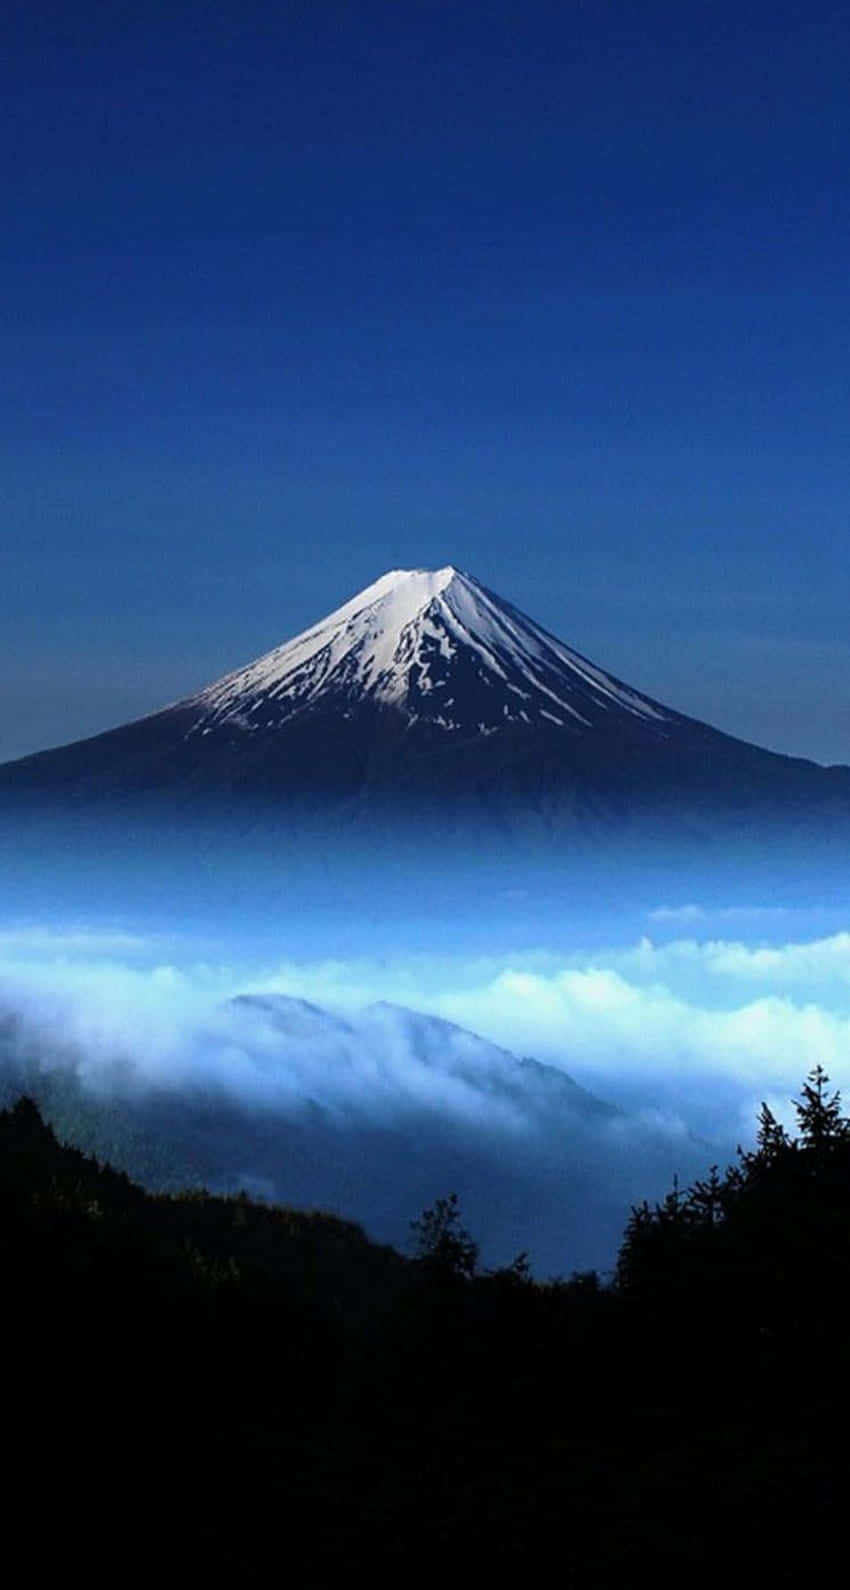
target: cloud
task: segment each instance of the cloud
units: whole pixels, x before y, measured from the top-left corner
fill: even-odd
[[[645,936],[630,948],[611,952],[611,962],[642,979],[651,976],[674,984],[704,978],[706,988],[713,985],[713,998],[722,995],[722,984],[728,984],[727,997],[738,997],[735,991],[742,982],[773,990],[807,989],[831,1005],[842,999],[842,989],[850,993],[850,932],[842,930],[827,936],[800,942],[748,942],[740,938],[678,939],[659,944]]]
[[[158,940],[146,935],[120,928],[94,927],[85,924],[49,925],[38,923],[19,923],[0,928],[0,962],[7,957],[74,957],[148,955]]]
[[[685,924],[704,921],[707,914],[705,908],[694,903],[688,903],[677,907],[661,906],[649,911],[647,915],[648,920],[656,922],[670,922],[678,924]]]
[[[491,1207],[533,1210],[556,1250],[564,1197],[578,1198],[574,1241],[605,1199],[608,1253],[632,1199],[660,1195],[673,1168],[731,1158],[737,1141],[750,1141],[761,1098],[787,1121],[804,1075],[819,1062],[850,1100],[850,931],[807,939],[778,936],[780,924],[758,923],[756,939],[737,921],[735,935],[699,937],[700,919],[690,915],[687,936],[643,936],[607,947],[540,948],[502,955],[396,954],[227,961],[188,936],[147,934],[120,923],[19,923],[0,928],[0,1046],[8,1061],[68,1072],[99,1099],[153,1100],[184,1123],[197,1116],[194,1143],[216,1148],[241,1177],[300,1201],[323,1200],[331,1176],[340,1210],[358,1215],[353,1186],[378,1231],[381,1210],[391,1202],[399,1219],[446,1189],[456,1161],[443,1155],[448,1139],[473,1162],[489,1154],[502,1179],[481,1183],[481,1222]],[[621,1112],[578,1121],[532,1097],[533,1068],[523,1073],[467,1036],[411,1023],[378,1000],[438,1017],[521,1057],[531,1055],[575,1079]],[[311,1145],[302,1182],[281,1182],[288,1155],[279,1122],[310,1130],[318,1119],[334,1140],[317,1171]],[[565,1164],[579,1179],[579,1191],[553,1187]],[[531,1245],[532,1233],[517,1212],[514,1247]],[[345,1160],[341,1127],[363,1135]],[[385,1165],[382,1156],[390,1139],[398,1144]]]
[[[821,1063],[845,1090],[850,1089],[850,934],[844,931],[806,943],[747,943],[740,939],[679,939],[660,944],[645,936],[629,946],[559,955],[551,950],[502,959],[374,963],[364,960],[281,965],[268,979],[269,986],[351,1008],[376,996],[398,999],[453,1020],[520,1054],[532,1054],[561,1067],[614,1100],[642,1085],[649,1104],[691,1095],[696,1123],[706,1116],[696,1096],[726,1087],[735,1121],[767,1091],[788,1098],[814,1063]]]
[[[363,1013],[374,1001],[389,1000],[451,1021],[520,1056],[531,1055],[562,1070],[613,1102],[732,1139],[743,1132],[761,1096],[788,1099],[815,1062],[823,1065],[838,1086],[850,1093],[850,931],[805,942],[686,937],[659,942],[646,935],[627,945],[563,952],[550,948],[502,956],[364,956],[241,966],[191,957],[191,943],[109,925],[33,923],[0,929],[0,998],[24,1016],[30,1044],[51,1045],[90,1087],[132,1086],[175,1090],[208,1087],[255,1105],[297,1113],[309,1099],[332,1111],[385,1120],[401,1110],[431,1108],[470,1125],[485,1118],[509,1131],[512,1110],[460,1075],[417,1056],[405,1034],[380,1027]],[[331,1039],[307,1028],[284,1041],[274,1023],[227,1008],[227,1000],[244,991],[301,998],[337,1012],[349,1021]],[[685,908],[694,925],[701,907]]]
[[[647,911],[647,920],[661,924],[667,923],[683,926],[710,921],[770,924],[786,920],[792,915],[788,907],[744,906],[740,905],[725,907],[707,907],[693,902],[675,906],[663,905]]]

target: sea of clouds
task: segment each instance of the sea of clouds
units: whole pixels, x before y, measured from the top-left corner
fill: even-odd
[[[217,943],[134,931],[122,924],[8,923],[0,929],[0,1000],[49,1051],[73,1060],[79,1075],[95,1087],[116,1074],[116,1061],[141,1084],[178,1087],[203,1079],[259,1102],[306,1091],[325,1099],[342,1078],[330,1078],[320,1053],[312,1076],[301,1049],[297,1075],[288,1072],[284,1046],[271,1055],[243,1045],[229,1000],[241,993],[302,998],[353,1020],[375,1001],[390,1001],[447,1019],[521,1056],[536,1056],[626,1110],[652,1110],[724,1145],[751,1134],[754,1112],[762,1098],[791,1120],[790,1099],[811,1067],[820,1063],[850,1098],[850,932],[841,930],[813,939],[795,938],[793,914],[762,908],[707,915],[697,904],[647,912],[646,930],[630,942],[591,950],[543,948],[493,956],[388,955],[276,960],[272,946],[249,964]],[[416,1065],[396,1049],[390,1062],[361,1067],[359,1086],[384,1097],[422,1089]]]

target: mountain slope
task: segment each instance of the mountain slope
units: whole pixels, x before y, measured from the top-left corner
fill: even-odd
[[[472,578],[449,566],[437,571],[392,571],[315,626],[248,666],[208,687],[184,704],[199,713],[199,731],[230,722],[252,733],[280,728],[298,715],[330,704],[344,716],[368,703],[396,709],[410,725],[423,721],[450,733],[491,733],[512,724],[544,721],[577,733],[625,715],[661,726],[676,717],[581,658]]]
[[[696,1175],[717,1152],[689,1137],[623,1112],[587,1091],[557,1067],[517,1055],[455,1024],[399,1005],[376,1004],[347,1018],[292,996],[244,993],[215,1007],[170,1050],[167,1068],[125,1039],[89,1050],[17,1003],[11,990],[0,993],[0,1106],[28,1093],[61,1138],[105,1159],[154,1189],[203,1184],[218,1192],[247,1191],[276,1201],[331,1210],[364,1223],[373,1236],[405,1246],[411,1217],[445,1191],[458,1190],[489,1260],[508,1261],[519,1248],[531,1248],[543,1270],[610,1262],[630,1204],[639,1196],[663,1193],[673,1174]]]
[[[850,768],[826,768],[750,746],[648,698],[572,650],[467,574],[450,568],[390,572],[319,623],[265,656],[151,716],[89,739],[0,767],[0,810],[44,797],[67,809],[143,800],[186,816],[211,806],[232,821],[253,806],[274,817],[377,825],[397,821],[505,833],[532,829],[556,837],[654,823],[660,836],[677,831],[699,838],[731,823],[741,833],[775,822],[814,833],[850,825]]]

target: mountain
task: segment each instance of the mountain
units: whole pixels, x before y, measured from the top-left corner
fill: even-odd
[[[550,1126],[553,1110],[565,1121],[606,1123],[619,1113],[574,1082],[564,1071],[531,1058],[522,1057],[448,1020],[388,1001],[373,1003],[354,1017],[344,1018],[310,1002],[288,996],[242,994],[229,1001],[229,1011],[237,1019],[239,1044],[254,1055],[276,1050],[299,1077],[312,1076],[312,1101],[343,1116],[374,1115],[376,1098],[387,1098],[395,1115],[419,1114],[434,1107],[441,1117],[447,1114],[481,1121],[487,1106],[511,1131],[519,1122]],[[369,1068],[364,1078],[362,1056],[369,1054]],[[298,1096],[308,1096],[306,1081]]]
[[[777,821],[815,831],[850,821],[850,768],[826,768],[751,746],[652,700],[576,652],[467,574],[450,568],[389,572],[313,627],[252,663],[146,718],[74,744],[36,754],[0,768],[0,805],[43,798],[76,806],[131,800],[163,804],[175,812],[261,810],[319,821],[478,824],[482,831],[532,830],[560,837],[653,822],[662,835],[677,829],[700,838],[720,824],[740,830]]]
[[[437,1197],[456,1189],[490,1260],[505,1261],[526,1247],[544,1272],[611,1261],[632,1201],[664,1192],[676,1172],[686,1179],[702,1172],[717,1150],[650,1117],[627,1114],[579,1086],[560,1068],[515,1054],[449,1021],[396,1004],[378,1003],[347,1017],[292,996],[245,993],[219,1004],[168,1048],[168,1065],[145,1052],[145,1040],[74,1039],[6,988],[0,1004],[0,1106],[27,1093],[62,1139],[114,1164],[155,1190],[204,1184],[219,1193],[244,1189],[263,1198],[336,1212],[364,1223],[372,1236],[406,1246],[410,1221]]]
[[[345,717],[375,706],[395,711],[408,730],[418,723],[439,730],[443,736],[485,736],[515,725],[549,724],[580,733],[634,720],[659,729],[676,717],[581,658],[471,577],[449,567],[436,571],[395,571],[387,574],[317,625],[257,661],[206,688],[185,705],[198,713],[201,733],[230,723],[254,735],[277,731],[303,714],[327,710]]]

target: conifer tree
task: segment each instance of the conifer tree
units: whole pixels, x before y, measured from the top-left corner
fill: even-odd
[[[689,1190],[687,1198],[687,1207],[690,1215],[697,1225],[713,1227],[721,1221],[725,1212],[725,1184],[719,1175],[717,1164],[711,1167],[708,1178],[702,1181],[698,1179]]]
[[[850,1132],[850,1123],[842,1118],[840,1093],[837,1089],[830,1095],[826,1092],[830,1078],[819,1063],[813,1068],[801,1090],[802,1098],[793,1102],[798,1119],[802,1146],[806,1149],[819,1150],[847,1139]]]
[[[461,1222],[458,1195],[453,1192],[446,1198],[438,1199],[434,1206],[425,1210],[419,1218],[411,1222],[411,1230],[415,1245],[415,1258],[428,1270],[445,1279],[471,1279],[475,1272],[478,1258],[477,1245]]]

